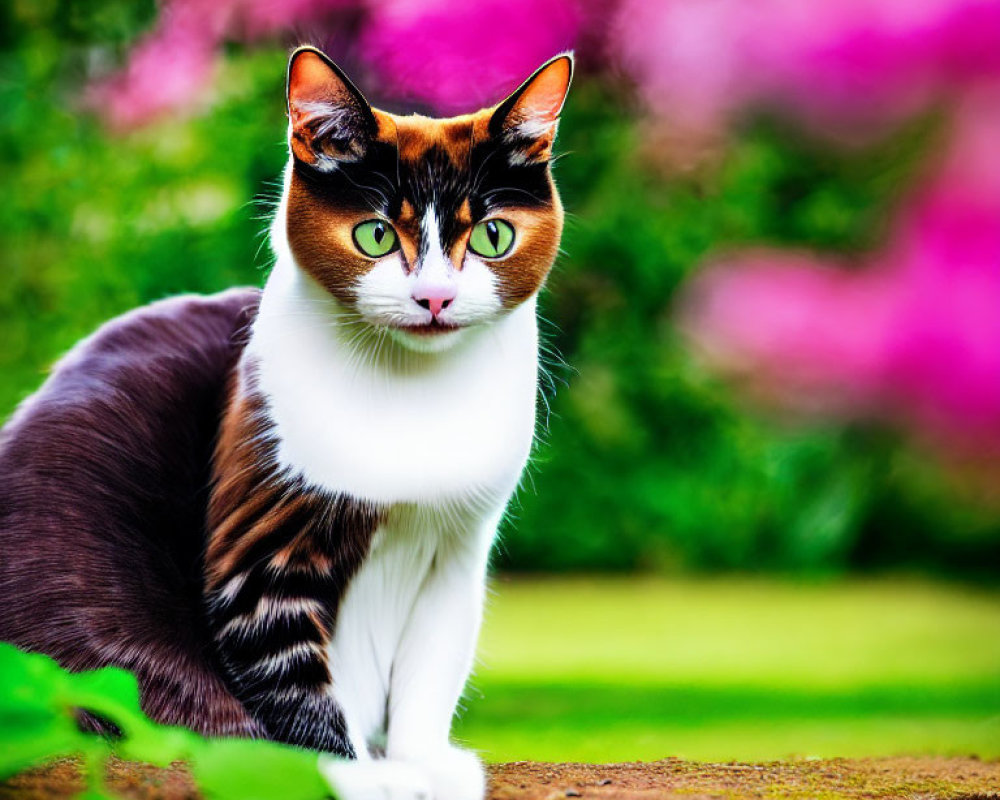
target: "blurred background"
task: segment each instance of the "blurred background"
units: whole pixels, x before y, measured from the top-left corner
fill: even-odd
[[[110,316],[169,294],[262,283],[270,260],[264,232],[286,155],[283,85],[287,48],[303,41],[321,45],[383,109],[452,115],[495,103],[552,54],[575,47],[579,70],[562,122],[555,173],[569,214],[562,253],[543,298],[546,369],[542,440],[497,552],[495,592],[484,630],[482,657],[457,733],[492,759],[764,758],[928,752],[1000,754],[1000,273],[1000,0],[839,0],[838,4],[725,0],[427,0],[6,0],[0,17],[0,419],[33,390],[59,354]]]

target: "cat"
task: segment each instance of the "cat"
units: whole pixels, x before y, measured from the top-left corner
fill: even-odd
[[[270,237],[276,260],[263,288],[165,299],[110,321],[64,356],[40,390],[21,405],[0,434],[0,639],[51,655],[71,670],[117,665],[137,674],[144,710],[155,719],[214,735],[266,737],[334,755],[321,761],[332,786],[346,797],[367,795],[472,800],[484,794],[484,773],[476,756],[450,744],[450,723],[472,667],[492,541],[529,457],[534,432],[538,371],[536,299],[557,254],[564,214],[550,171],[553,142],[573,71],[572,54],[555,56],[498,106],[447,120],[377,111],[323,51],[305,45],[290,55],[287,76],[290,157]]]

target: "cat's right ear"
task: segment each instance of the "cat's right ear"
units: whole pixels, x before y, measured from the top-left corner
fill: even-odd
[[[498,106],[492,115],[489,124],[490,135],[505,139],[514,149],[513,158],[516,163],[549,161],[560,114],[568,93],[574,70],[574,59],[572,53],[565,53],[551,59],[544,64],[511,95]]]
[[[377,133],[378,125],[370,106],[358,89],[326,55],[316,48],[306,46],[295,49],[289,60],[287,78],[287,99],[290,124],[290,148],[295,158],[320,170],[333,169],[338,162],[358,161]]]

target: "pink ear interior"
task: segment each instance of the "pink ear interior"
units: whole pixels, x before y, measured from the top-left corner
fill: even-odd
[[[288,101],[293,123],[299,122],[298,117],[314,114],[313,104],[321,104],[333,106],[339,105],[350,100],[350,92],[337,75],[319,54],[310,50],[303,50],[296,54],[290,66],[288,84]]]
[[[569,56],[560,56],[550,62],[534,75],[514,105],[511,116],[519,120],[529,120],[544,125],[550,125],[557,121],[568,91],[572,74],[572,62]]]

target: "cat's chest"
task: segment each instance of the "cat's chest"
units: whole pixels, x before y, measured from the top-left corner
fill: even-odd
[[[269,332],[253,340],[247,352],[258,360],[258,380],[265,393],[277,436],[279,461],[317,486],[381,504],[436,501],[452,498],[505,498],[515,488],[530,451],[535,422],[537,361],[534,319],[525,317],[483,339],[480,347],[467,348],[434,369],[400,374],[358,362],[321,337],[300,337],[293,352],[282,351]]]

